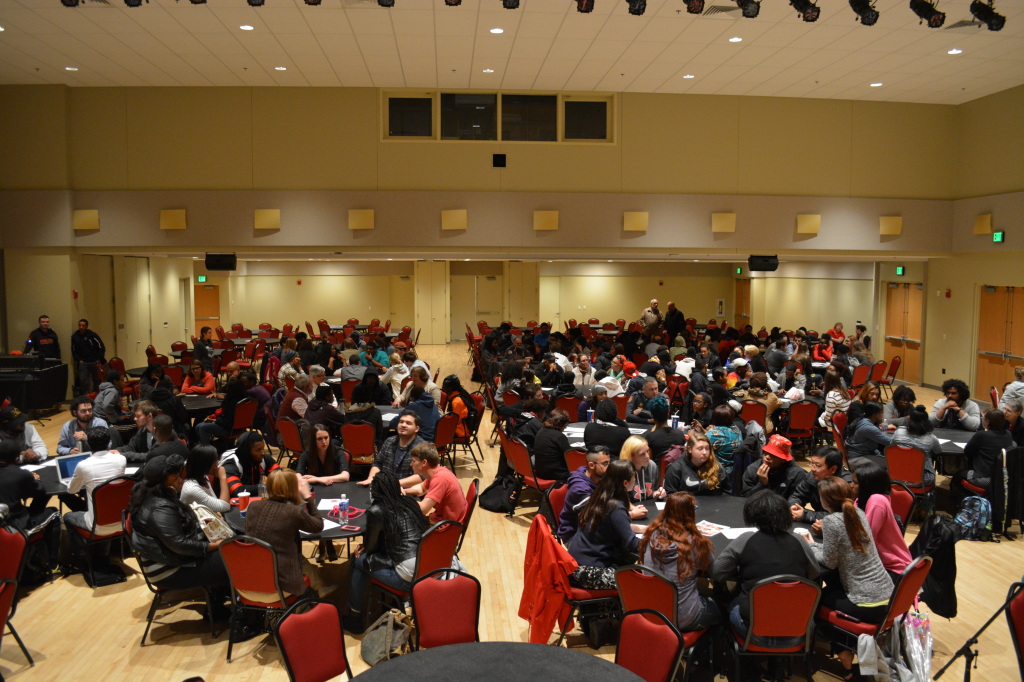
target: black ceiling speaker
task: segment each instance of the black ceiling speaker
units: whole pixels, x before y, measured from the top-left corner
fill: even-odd
[[[751,255],[748,259],[748,270],[752,272],[759,271],[777,271],[779,264],[778,256],[755,255]]]
[[[205,257],[205,266],[208,271],[236,271],[237,261],[235,253],[207,253]]]

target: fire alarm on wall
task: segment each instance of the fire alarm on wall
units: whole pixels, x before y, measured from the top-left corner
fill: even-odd
[[[298,280],[297,281],[297,285],[300,286],[302,285],[302,280],[300,279]]]

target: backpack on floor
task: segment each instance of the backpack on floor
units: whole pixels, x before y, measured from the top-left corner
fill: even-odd
[[[992,533],[991,521],[992,515],[991,503],[985,498],[978,496],[969,496],[963,500],[954,519],[961,528],[961,538],[966,540],[987,541],[991,539]]]

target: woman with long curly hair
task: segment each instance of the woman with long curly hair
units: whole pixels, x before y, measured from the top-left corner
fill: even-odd
[[[720,609],[712,599],[699,594],[697,585],[698,575],[708,571],[714,559],[712,542],[700,532],[696,525],[695,513],[697,505],[694,497],[687,492],[677,492],[668,496],[665,508],[661,515],[649,525],[638,547],[641,563],[645,566],[657,571],[677,585],[676,624],[682,631],[703,629],[720,623],[724,620]]]
[[[685,455],[670,464],[665,474],[664,488],[670,493],[685,491],[695,495],[712,495],[727,492],[728,480],[721,465],[718,461],[708,438],[705,434],[692,430],[688,438]]]

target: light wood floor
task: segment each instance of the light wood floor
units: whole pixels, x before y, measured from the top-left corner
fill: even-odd
[[[5,636],[0,653],[0,672],[10,681],[69,679],[92,680],[181,680],[199,674],[207,680],[287,680],[273,637],[258,638],[236,646],[232,664],[225,663],[226,633],[212,639],[196,607],[183,607],[160,615],[150,634],[158,643],[139,647],[150,596],[132,561],[127,562],[132,574],[124,584],[91,590],[78,575],[35,588],[21,599],[14,621],[37,663],[30,669],[13,639]],[[528,527],[536,510],[536,498],[529,498],[513,519],[477,509],[461,557],[470,572],[479,578],[484,588],[479,630],[483,640],[527,641],[527,629],[517,613],[522,586],[522,564]],[[1008,587],[1024,570],[1024,540],[998,543],[961,542],[957,544],[959,616],[953,620],[932,618],[934,641],[933,675],[1002,602]],[[1017,680],[1017,666],[1005,619],[1000,617],[979,640],[980,666],[974,673],[974,680]],[[473,389],[464,343],[445,346],[420,346],[422,357],[443,376],[455,372]],[[486,456],[481,472],[462,461],[457,473],[465,488],[478,475],[485,487],[495,475],[497,449],[485,447]],[[65,414],[57,414],[39,429],[53,453]],[[824,656],[824,646],[819,646],[817,680],[837,679],[838,664]],[[348,637],[348,657],[356,673],[366,668],[358,654],[358,641]],[[928,405],[939,396],[935,391],[920,388],[917,401]],[[945,679],[962,679],[963,665],[958,661]],[[569,644],[590,652],[581,636],[570,637]],[[606,647],[595,654],[612,660],[614,647]],[[490,431],[490,422],[486,417],[480,431]],[[914,526],[908,532],[908,543],[917,532]]]

